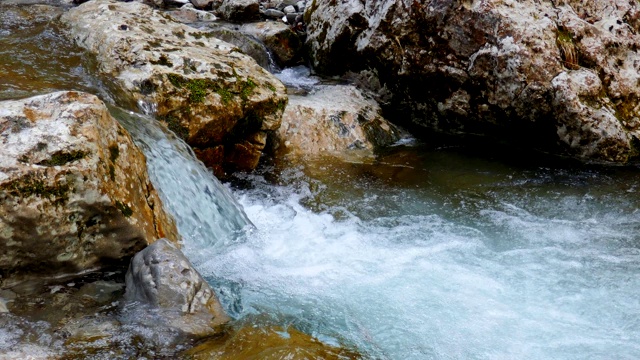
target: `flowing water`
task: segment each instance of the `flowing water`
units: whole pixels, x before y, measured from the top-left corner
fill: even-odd
[[[508,157],[499,150],[478,151],[474,145],[439,147],[408,141],[387,151],[373,164],[336,163],[329,160],[303,164],[275,164],[253,174],[239,175],[232,185],[221,185],[194,157],[186,146],[147,117],[114,107],[111,112],[127,127],[146,154],[151,177],[169,211],[173,213],[185,242],[185,252],[218,291],[227,310],[236,320],[263,313],[274,323],[298,328],[328,343],[352,347],[372,359],[640,359],[640,176],[639,168],[590,167],[536,157],[530,158],[511,150]],[[111,102],[109,95],[82,65],[82,53],[59,36],[59,31],[45,19],[21,27],[5,8],[0,8],[0,69],[4,77],[0,81],[0,97],[16,98],[63,88],[90,91]],[[296,70],[280,76],[293,84],[313,85]],[[20,333],[0,335],[1,345]]]

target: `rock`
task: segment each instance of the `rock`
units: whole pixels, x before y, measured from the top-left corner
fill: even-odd
[[[298,12],[304,12],[306,6],[306,2],[304,1],[298,1],[295,6],[296,6]]]
[[[239,31],[255,37],[264,43],[266,47],[270,49],[275,56],[278,63],[283,66],[287,65],[291,65],[299,59],[299,54],[302,48],[302,42],[298,36],[286,24],[279,22],[268,21],[262,22],[244,24]]]
[[[280,11],[276,9],[266,9],[263,14],[267,17],[273,19],[280,19],[285,16],[284,12]]]
[[[201,9],[205,8],[211,5],[215,0],[190,0],[194,7]]]
[[[0,102],[0,287],[33,276],[51,276],[81,272],[122,262],[150,243],[161,237],[177,240],[178,236],[172,217],[164,212],[161,202],[147,175],[145,157],[134,144],[126,131],[111,117],[102,101],[92,95],[76,92],[58,92],[21,100]]]
[[[287,5],[289,6],[284,7],[283,12],[286,14],[295,13],[296,11],[295,7],[291,5]]]
[[[217,9],[219,16],[226,20],[234,22],[245,22],[259,20],[260,14],[259,0],[221,0],[219,7]]]
[[[209,12],[200,10],[194,8],[192,4],[187,4],[176,10],[166,12],[176,21],[184,23],[207,22],[211,22],[217,20],[217,17],[213,14]]]
[[[273,360],[286,359],[294,360],[317,359],[335,360],[342,359],[361,359],[361,355],[354,351],[325,344],[293,328],[284,329],[276,326],[261,327],[249,325],[231,332],[220,338],[211,339],[183,353],[184,357],[191,359],[216,359],[220,360],[251,359]]]
[[[157,241],[138,253],[132,260],[126,276],[126,289],[125,298],[129,301],[137,301],[165,311],[161,315],[166,317],[169,325],[190,334],[201,336],[217,332],[214,327],[221,325],[229,320],[210,286],[192,266],[190,262],[175,245],[165,239]]]
[[[285,88],[278,80],[235,47],[212,36],[209,32],[198,30],[175,22],[168,16],[140,3],[126,3],[103,0],[94,0],[70,10],[61,17],[77,43],[95,55],[99,64],[98,69],[113,87],[113,93],[119,94],[121,103],[136,104],[144,109],[149,109],[172,130],[194,148],[197,155],[217,153],[217,157],[204,157],[217,175],[221,175],[226,171],[253,169],[257,164],[268,132],[278,128],[286,100]]]
[[[373,1],[348,0],[342,1],[317,0],[307,5],[305,16],[308,34],[308,44],[316,71],[326,74],[342,74],[346,71],[374,70],[382,88],[392,95],[384,110],[396,120],[411,126],[420,133],[426,129],[458,134],[479,134],[547,151],[593,161],[625,162],[638,157],[637,141],[640,134],[640,88],[637,83],[640,78],[640,5],[637,1],[615,0],[605,2],[563,1],[509,1],[493,0],[478,2],[441,1],[437,2],[395,0]]]
[[[216,38],[237,46],[243,53],[251,57],[263,68],[269,70],[273,67],[273,62],[269,53],[269,51],[263,43],[252,36],[240,32],[231,28],[226,24],[212,23],[207,25],[211,29],[210,32]]]
[[[339,85],[332,86],[318,86],[317,90],[306,96],[290,96],[289,103],[283,116],[283,121],[275,139],[278,146],[278,150],[296,158],[302,158],[333,157],[345,160],[355,161],[373,158],[375,149],[384,146],[388,146],[398,141],[401,134],[400,130],[380,116],[380,108],[375,101],[365,98],[358,89],[353,86]]]

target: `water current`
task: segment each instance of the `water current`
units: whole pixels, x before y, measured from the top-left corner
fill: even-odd
[[[176,217],[186,253],[217,290],[226,309],[236,320],[262,313],[274,323],[298,328],[325,342],[356,348],[367,359],[640,359],[640,171],[634,167],[620,168],[587,166],[541,157],[531,158],[512,150],[481,150],[473,145],[429,146],[408,140],[384,152],[373,164],[339,163],[328,160],[298,164],[266,164],[257,173],[240,175],[229,184],[221,185],[193,156],[190,150],[151,118],[114,107],[110,110],[130,131],[147,156],[150,175],[168,209]],[[36,22],[18,31],[5,11],[0,36],[0,71],[24,82],[0,80],[1,98],[21,97],[63,88],[91,91],[110,101],[109,95],[81,64],[82,53],[61,39],[56,29]],[[281,79],[311,86],[314,81],[298,69],[281,74]],[[34,43],[18,54],[15,49],[25,43]],[[50,44],[50,49],[39,50],[42,43]]]

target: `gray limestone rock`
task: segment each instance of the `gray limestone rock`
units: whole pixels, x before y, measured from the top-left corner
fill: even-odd
[[[348,0],[343,1],[315,0],[306,6],[307,41],[315,71],[326,74],[342,74],[346,71],[373,71],[379,75],[376,81],[392,95],[386,108],[393,119],[412,126],[418,132],[428,129],[455,134],[483,135],[546,151],[587,160],[624,163],[639,156],[640,130],[640,2],[627,0],[593,1],[508,0],[466,1]]]
[[[216,332],[216,326],[226,323],[229,319],[222,308],[212,288],[193,267],[189,261],[175,245],[165,239],[160,239],[135,255],[126,274],[126,286],[125,299],[129,301],[135,301],[148,305],[152,308],[160,310],[159,314],[166,319],[168,325],[194,335],[206,335]]]

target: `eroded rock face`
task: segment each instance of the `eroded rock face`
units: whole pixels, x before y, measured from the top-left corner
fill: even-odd
[[[374,150],[378,147],[391,145],[400,139],[400,130],[380,116],[380,108],[375,101],[365,98],[359,90],[353,86],[341,85],[318,86],[315,91],[305,96],[291,95],[283,117],[282,124],[277,133],[276,140],[279,152],[298,158],[332,157],[347,160],[356,161],[374,157]]]
[[[308,27],[308,43],[316,69],[329,74],[366,70],[376,75],[377,90],[392,95],[387,109],[393,109],[394,118],[415,126],[453,133],[489,135],[554,152],[597,161],[625,162],[638,156],[636,143],[639,136],[640,106],[640,53],[640,2],[626,0],[598,1],[505,1],[499,0],[469,1],[350,0],[344,1],[314,0],[307,8],[305,16]]]
[[[190,334],[202,336],[216,332],[214,327],[223,324],[229,320],[211,287],[193,267],[189,261],[177,247],[164,238],[157,241],[138,253],[132,260],[126,276],[126,287],[125,300],[142,302],[162,311],[161,316],[165,317],[169,325]]]
[[[72,9],[61,18],[78,44],[96,55],[99,70],[105,78],[113,78],[114,93],[122,95],[123,101],[134,102],[148,112],[152,112],[195,149],[196,154],[220,175],[223,169],[253,169],[257,164],[269,131],[275,130],[279,126],[286,99],[285,88],[278,80],[232,45],[212,37],[213,35],[175,22],[168,16],[140,3],[125,3],[106,0],[95,0]]]
[[[239,22],[254,21],[260,19],[260,8],[258,0],[215,0],[212,5],[220,17],[227,20],[235,22]]]
[[[108,112],[104,104],[95,96],[77,92],[59,92],[21,100],[0,102],[0,276],[0,285],[6,285],[34,274],[52,276],[64,273],[75,273],[123,261],[162,236],[177,241],[178,235],[172,218],[164,210],[156,192],[148,178],[144,154],[134,145],[128,134]]]

